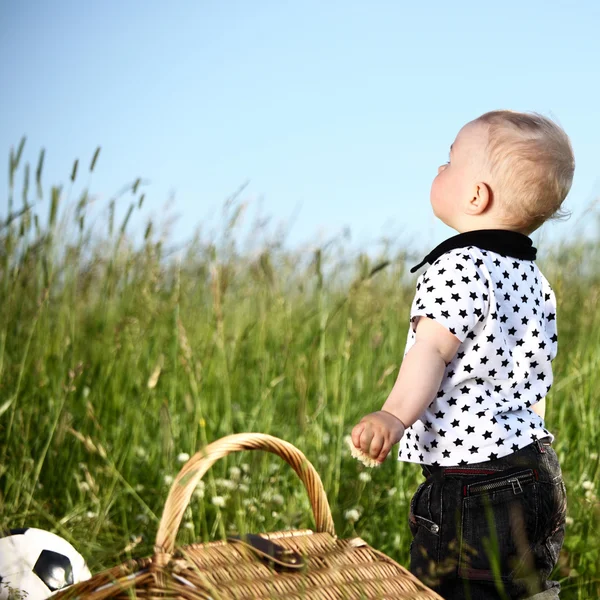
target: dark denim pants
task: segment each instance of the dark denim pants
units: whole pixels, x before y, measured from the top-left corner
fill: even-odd
[[[563,541],[566,512],[566,491],[557,457],[547,437],[500,459],[459,467],[434,467],[422,465],[426,479],[418,488],[411,501],[409,522],[413,538],[411,546],[411,572],[447,600],[462,599],[468,600],[523,599],[547,590],[551,597],[554,591],[558,597],[559,583],[548,579],[556,564]]]

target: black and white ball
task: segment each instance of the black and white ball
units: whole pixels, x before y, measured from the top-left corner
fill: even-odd
[[[90,578],[91,574],[83,558],[69,542],[57,535],[44,530],[33,528],[13,529],[6,535],[0,538],[0,600],[8,599],[9,593],[31,600],[42,600],[48,597],[54,592],[67,586]]]

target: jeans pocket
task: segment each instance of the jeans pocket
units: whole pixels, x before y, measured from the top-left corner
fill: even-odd
[[[558,561],[559,554],[564,541],[565,531],[565,525],[567,510],[567,501],[565,483],[561,480],[552,484],[541,484],[540,503],[540,521],[542,529],[541,539],[543,539],[545,547],[549,557],[549,561],[548,570],[551,571]]]
[[[417,535],[419,528],[424,528],[431,533],[435,535],[439,535],[439,525],[434,520],[432,513],[431,499],[432,481],[426,479],[417,489],[411,500],[409,512],[409,526],[413,537]]]
[[[463,487],[463,494],[461,527],[462,531],[459,555],[459,577],[489,581],[498,579],[509,581],[515,578],[522,578],[535,569],[535,562],[531,552],[536,540],[538,524],[538,485],[534,471],[529,469],[509,473],[503,472],[493,476],[466,483]]]
[[[411,559],[410,568],[411,572],[429,586],[433,587],[439,583],[438,563],[439,557],[441,509],[440,485],[435,485],[430,478],[422,483],[417,489],[411,500],[409,514],[409,524],[413,539],[410,546],[410,555]]]

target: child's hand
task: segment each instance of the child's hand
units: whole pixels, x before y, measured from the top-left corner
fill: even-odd
[[[382,463],[395,443],[399,442],[404,434],[405,428],[404,424],[396,417],[390,413],[385,411],[378,411],[367,415],[353,428],[351,436],[354,447],[361,449],[365,454]]]

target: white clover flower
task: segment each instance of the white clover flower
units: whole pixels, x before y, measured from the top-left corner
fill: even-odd
[[[273,474],[279,471],[281,466],[279,463],[270,463],[268,467],[269,474]]]
[[[236,482],[231,480],[222,478],[219,478],[215,480],[215,482],[216,486],[225,489],[229,491],[235,490],[237,486]]]
[[[211,499],[212,504],[218,507],[224,507],[225,505],[225,498],[222,496],[213,496]]]
[[[364,471],[360,473],[359,473],[358,477],[361,482],[365,482],[366,483],[370,481],[371,481],[371,477],[370,473]]]
[[[248,493],[250,488],[249,487],[248,485],[244,483],[240,483],[238,486],[238,490],[242,493]]]
[[[79,486],[80,491],[85,492],[90,491],[90,487],[89,483],[85,481],[82,481],[78,483],[78,488]]]
[[[174,477],[171,475],[165,475],[163,479],[165,485],[169,486],[173,483]]]
[[[137,521],[145,524],[149,522],[149,519],[147,515],[142,513],[141,513],[137,515],[136,514],[135,520]]]
[[[147,454],[146,449],[141,446],[137,446],[135,449],[135,453],[137,457],[141,459],[146,458]]]
[[[271,501],[275,504],[281,507],[284,503],[284,499],[282,495],[277,493],[272,495]]]
[[[193,530],[194,529],[194,525],[193,522],[189,521],[188,521],[183,524],[183,527],[189,530]]]
[[[587,481],[583,481],[581,485],[583,489],[588,490],[593,490],[595,486],[594,485],[592,481],[586,480]]]
[[[355,509],[348,509],[344,514],[345,519],[350,522],[353,523],[359,520],[360,516],[359,510]]]
[[[177,458],[177,462],[182,463],[184,463],[188,461],[190,457],[190,455],[189,454],[185,452],[182,452],[178,454]]]
[[[82,394],[85,400],[89,395],[90,391],[90,388],[87,386],[84,386],[82,390]]]
[[[92,519],[97,518],[97,513],[91,511],[87,511],[85,516],[87,517],[85,518]]]
[[[567,516],[565,520],[565,524],[568,526],[572,526],[574,524],[574,520],[572,517],[568,516]]]
[[[242,472],[240,468],[236,466],[232,466],[229,470],[229,474],[231,479],[234,480],[239,480]]]
[[[249,464],[245,463],[242,463],[241,466],[241,468],[244,473],[248,473],[250,469],[250,468]]]
[[[598,459],[598,453],[596,452],[591,452],[589,456],[590,460],[594,461]]]
[[[319,464],[327,464],[329,461],[330,460],[328,455],[324,454],[320,454],[317,460]]]
[[[397,490],[397,488],[395,487],[391,487],[387,492],[388,496],[390,496],[390,497],[396,494]]]
[[[586,499],[590,501],[593,501],[597,498],[592,490],[587,490],[584,495]]]
[[[272,511],[271,516],[276,519],[280,518],[279,517],[279,513],[275,511]]]
[[[328,432],[324,432],[322,436],[322,438],[323,444],[328,445],[330,442],[330,435]]]
[[[134,488],[135,491],[139,493],[139,492],[143,492],[145,488],[144,485],[140,484],[136,484]]]

